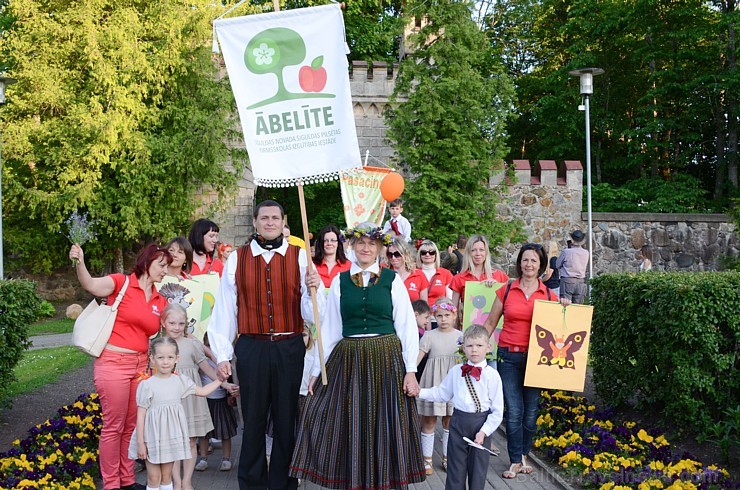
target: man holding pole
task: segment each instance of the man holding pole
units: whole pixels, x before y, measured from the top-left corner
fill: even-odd
[[[322,282],[316,270],[307,273],[307,252],[283,240],[284,209],[276,201],[263,201],[256,206],[253,214],[255,233],[251,241],[231,255],[226,264],[208,333],[210,344],[218,363],[219,377],[226,378],[232,373],[230,361],[235,353],[237,360],[236,368],[240,384],[244,431],[238,473],[239,489],[296,489],[298,480],[288,477],[288,468],[295,445],[295,424],[305,351],[302,335],[304,318],[312,322],[314,318],[308,287],[318,287]],[[265,431],[268,413],[272,415],[274,426],[274,440],[268,474],[265,450]],[[233,342],[238,333],[238,340],[233,348]]]

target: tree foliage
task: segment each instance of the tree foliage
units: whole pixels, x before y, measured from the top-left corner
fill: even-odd
[[[583,114],[574,110],[579,103],[578,80],[567,75],[569,70],[591,66],[605,68],[606,74],[595,78],[595,93],[591,98],[593,180],[619,186],[635,179],[674,181],[676,175],[687,174],[701,180],[703,188],[712,191],[716,198],[737,193],[737,96],[740,79],[735,60],[735,51],[738,14],[735,1],[692,0],[683,2],[593,0],[533,0],[525,2],[504,0],[499,2],[482,1],[480,9],[480,22],[516,82],[520,116],[510,128],[512,145],[508,158],[545,159],[583,158],[585,147],[583,132]]]
[[[208,2],[83,0],[75,2],[49,2],[38,0],[9,3],[2,15],[15,21],[4,34],[2,53],[12,53],[12,75],[19,80],[9,91],[9,103],[2,112],[4,144],[3,205],[6,211],[6,245],[9,255],[32,262],[37,269],[49,269],[63,261],[66,245],[61,224],[74,210],[86,210],[94,222],[98,241],[90,247],[94,257],[109,259],[111,252],[146,238],[167,238],[186,227],[194,212],[215,196],[223,198],[236,183],[235,176],[244,166],[237,158],[230,171],[222,164],[235,156],[229,149],[235,113],[228,83],[218,77],[218,69],[210,59],[211,19],[217,16]]]
[[[502,158],[507,150],[505,143],[505,127],[514,102],[514,88],[509,78],[494,61],[490,47],[471,16],[472,2],[443,0],[429,2],[409,2],[408,11],[418,18],[423,18],[422,27],[409,41],[412,51],[401,64],[394,94],[395,102],[407,95],[408,99],[387,112],[388,136],[397,151],[401,166],[408,176],[405,209],[414,219],[414,236],[433,238],[441,243],[452,243],[459,233],[484,233],[496,244],[508,239],[512,225],[497,220],[495,207],[499,195],[487,187],[491,171],[502,169]]]

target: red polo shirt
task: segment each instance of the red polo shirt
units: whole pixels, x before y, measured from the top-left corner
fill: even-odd
[[[439,266],[429,281],[430,285],[428,299],[429,306],[433,306],[437,299],[446,296],[446,289],[451,283],[453,279],[453,275],[449,270]]]
[[[138,278],[133,273],[128,276],[129,280],[129,285],[119,306],[117,315],[109,341],[114,346],[146,353],[149,347],[149,337],[157,333],[160,326],[160,314],[167,304],[166,298],[160,295],[153,285],[150,300],[146,300],[144,291],[140,286]],[[123,274],[113,274],[108,276],[114,281],[114,291],[108,298],[108,304],[113,305],[127,277]]]
[[[191,276],[195,276],[209,273],[210,272],[216,272],[221,277],[224,269],[224,264],[217,258],[212,258],[210,255],[206,254],[206,264],[204,269],[200,269],[200,267],[194,262],[193,262],[190,274]]]
[[[421,269],[416,269],[407,277],[404,283],[409,294],[410,299],[412,302],[420,299],[420,294],[429,287],[429,282]]]
[[[329,288],[334,277],[340,273],[349,270],[351,266],[351,262],[347,261],[342,264],[337,261],[333,268],[329,271],[328,267],[323,260],[322,263],[318,265],[315,265],[316,269],[320,276],[325,287]]]
[[[453,291],[458,292],[464,305],[465,297],[465,285],[466,281],[481,282],[485,281],[485,275],[476,276],[469,271],[463,271],[453,277],[450,287]],[[509,278],[504,272],[497,269],[493,269],[492,274],[492,279],[497,282],[502,283],[508,282]]]
[[[535,300],[539,299],[548,300],[547,288],[542,281],[538,281],[539,285],[528,300],[520,287],[520,280],[516,279],[511,286],[505,304],[504,299],[506,286],[500,288],[496,291],[496,295],[503,304],[503,313],[504,321],[498,345],[502,347],[510,347],[514,346],[526,348],[529,346],[529,341],[534,305]],[[559,296],[550,290],[550,301],[559,301]]]

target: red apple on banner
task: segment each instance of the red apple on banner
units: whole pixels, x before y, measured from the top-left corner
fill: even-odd
[[[312,62],[310,66],[306,65],[300,68],[299,73],[299,83],[304,92],[320,92],[325,88],[327,80],[327,72],[322,66],[324,58],[323,56],[317,56]]]

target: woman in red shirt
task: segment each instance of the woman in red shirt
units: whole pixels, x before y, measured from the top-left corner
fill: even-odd
[[[172,261],[168,267],[168,275],[176,277],[180,280],[191,279],[190,273],[193,261],[193,250],[189,241],[185,237],[179,236],[170,240],[166,247],[169,253],[172,257]]]
[[[431,307],[435,304],[436,300],[442,297],[452,298],[453,291],[449,288],[453,278],[452,272],[440,266],[440,253],[435,243],[430,240],[423,240],[418,249],[417,266],[423,273],[429,282],[428,295],[427,301]]]
[[[344,249],[340,240],[340,231],[336,225],[331,224],[322,228],[319,233],[315,245],[315,252],[313,261],[325,287],[328,289],[331,285],[333,278],[341,272],[349,270],[351,263],[345,256]]]
[[[494,283],[504,283],[508,281],[508,275],[497,269],[492,269],[489,246],[486,236],[475,234],[468,238],[463,254],[462,269],[460,273],[454,276],[450,286],[453,292],[452,299],[453,304],[461,310],[464,302],[465,294],[465,285],[467,281],[478,282],[483,282],[487,287],[492,287]]]
[[[193,249],[193,262],[190,274],[193,276],[215,272],[221,276],[224,268],[223,264],[215,255],[216,248],[219,242],[219,228],[217,224],[207,219],[199,219],[192,224],[188,239]]]
[[[503,473],[503,477],[509,479],[516,478],[518,473],[528,474],[534,470],[528,463],[527,457],[531,449],[536,426],[540,389],[523,386],[530,332],[535,299],[558,301],[558,295],[547,288],[539,278],[548,266],[547,255],[540,244],[527,243],[520,249],[515,266],[518,279],[497,290],[495,301],[484,325],[491,336],[502,315],[504,320],[497,351],[497,368],[501,378],[507,415],[506,420],[507,449],[510,460],[510,468]],[[564,299],[560,301],[564,305],[570,304],[570,300]]]
[[[429,282],[424,274],[420,269],[416,269],[416,259],[411,248],[402,237],[394,237],[392,243],[387,247],[386,254],[391,269],[395,271],[403,281],[409,294],[411,302],[421,299],[421,300],[428,301],[428,294]]]
[[[110,338],[103,352],[94,362],[94,383],[100,398],[103,422],[99,445],[99,463],[105,489],[136,489],[145,487],[135,483],[134,460],[128,459],[128,448],[137,417],[136,392],[140,375],[146,370],[149,337],[157,333],[160,325],[160,315],[168,301],[158,293],[155,284],[163,280],[173,259],[166,249],[151,243],[141,251],[136,261],[132,274],[128,275],[129,283],[120,304]],[[114,303],[127,278],[123,273],[93,278],[85,266],[83,249],[75,243],[69,253],[70,259],[79,261],[76,269],[78,278],[83,288],[94,296],[108,298],[108,304]]]

